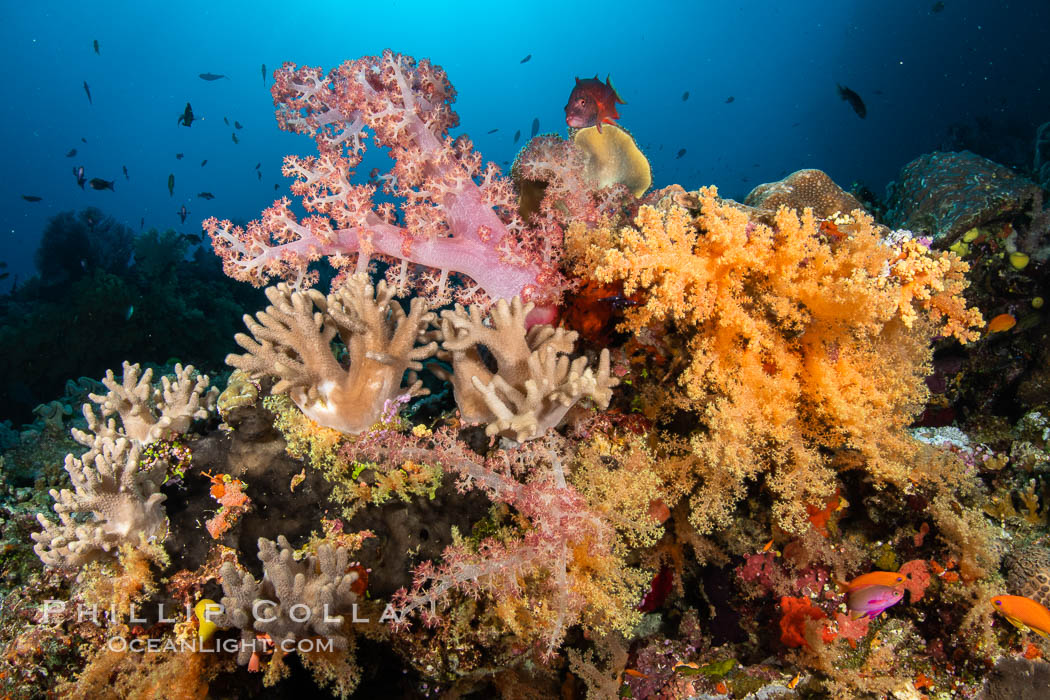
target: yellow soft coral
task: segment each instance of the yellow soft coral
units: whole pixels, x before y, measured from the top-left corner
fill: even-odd
[[[912,240],[896,245],[885,242],[869,216],[856,210],[845,225],[823,230],[811,211],[778,210],[772,227],[750,220],[744,210],[719,200],[713,187],[698,191],[700,213],[695,218],[682,206],[641,206],[633,228],[586,230],[581,224],[571,228],[567,236],[579,273],[604,283],[622,282],[626,297],[640,291],[645,302],[627,310],[623,329],[641,333],[666,324],[681,337],[687,352],[677,380],[685,394],[683,404],[702,414],[703,428],[691,435],[689,459],[675,459],[675,472],[690,479],[692,523],[703,532],[728,523],[734,505],[746,494],[746,482],[762,475],[774,496],[774,513],[782,527],[799,533],[807,526],[805,506],[831,494],[835,468],[828,457],[835,451],[859,455],[861,465],[881,482],[906,483],[911,474],[905,462],[913,447],[903,431],[924,402],[926,390],[922,380],[930,364],[929,340],[937,329],[966,341],[974,338],[981,316],[960,297],[966,266],[953,254],[931,252]],[[858,459],[838,460],[842,468],[858,465]]]

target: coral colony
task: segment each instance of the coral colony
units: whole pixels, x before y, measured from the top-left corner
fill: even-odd
[[[223,394],[190,366],[159,378],[127,362],[82,409],[87,428],[71,431],[85,452],[64,459],[70,487],[51,489],[54,516],[39,515],[34,550],[49,573],[9,604],[21,612],[0,675],[15,685],[52,684],[74,697],[263,696],[272,685],[319,685],[344,698],[361,686],[393,693],[573,697],[958,697],[974,695],[988,666],[1001,656],[1039,658],[1050,648],[1022,630],[1050,633],[1050,552],[1037,536],[1046,523],[1047,418],[1036,410],[974,434],[913,426],[948,389],[935,347],[960,357],[1014,326],[991,326],[967,297],[977,251],[1000,245],[998,276],[1042,266],[1039,230],[1003,231],[1000,217],[1032,205],[1032,192],[975,156],[910,165],[888,228],[819,170],[803,170],[756,189],[743,204],[720,197],[715,187],[652,189],[649,163],[615,113],[592,125],[587,91],[573,91],[569,137],[535,136],[506,176],[463,135],[453,139],[455,90],[441,67],[388,51],[323,71],[286,64],[275,73],[272,91],[280,128],[315,139],[317,156],[286,156],[283,169],[306,215],[281,198],[245,227],[212,218],[203,223],[229,277],[265,288],[269,306],[245,317]],[[370,141],[392,156],[392,169],[358,184],[355,174]],[[970,193],[951,186],[954,171],[986,169],[989,186]],[[64,640],[68,674],[45,680],[55,649],[51,640]],[[930,208],[927,185],[949,192],[952,211]],[[1026,464],[1023,483],[1004,478],[1008,461]],[[323,262],[336,269],[329,289],[319,288]],[[63,425],[61,405],[48,422]]]

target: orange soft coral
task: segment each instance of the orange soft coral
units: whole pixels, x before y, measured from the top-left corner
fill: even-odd
[[[821,609],[813,605],[810,599],[802,597],[793,597],[783,596],[780,602],[782,614],[779,624],[781,631],[781,642],[791,648],[797,648],[809,645],[805,638],[806,628],[806,623],[811,620],[825,620],[827,616]],[[826,625],[821,628],[821,637],[824,642],[831,642],[836,635]]]
[[[701,413],[706,429],[691,438],[691,470],[676,466],[678,480],[685,473],[691,495],[691,522],[703,532],[728,523],[735,504],[745,495],[747,482],[765,474],[765,486],[775,495],[774,513],[783,528],[801,533],[807,524],[806,504],[822,503],[834,491],[831,453],[855,455],[841,466],[862,466],[879,481],[903,484],[913,475],[905,465],[912,446],[904,431],[927,395],[922,379],[930,363],[929,341],[938,330],[965,342],[973,338],[981,317],[960,298],[966,267],[953,253],[933,252],[913,241],[887,242],[863,211],[842,218],[839,237],[824,236],[812,211],[777,210],[772,227],[750,220],[746,212],[719,199],[713,187],[698,191],[699,216],[677,205],[640,208],[634,227],[572,227],[567,237],[580,274],[605,283],[622,282],[626,296],[641,292],[645,302],[627,309],[623,329],[641,333],[653,327],[676,331],[685,350],[678,382],[684,394],[677,402]]]

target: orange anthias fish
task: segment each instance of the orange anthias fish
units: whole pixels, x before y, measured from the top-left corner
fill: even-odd
[[[891,587],[902,585],[905,579],[904,575],[897,572],[879,571],[874,571],[857,577],[847,583],[838,582],[838,584],[845,592],[850,593],[865,587],[875,585]]]
[[[613,124],[619,117],[615,104],[626,104],[612,85],[609,76],[604,84],[596,77],[582,80],[577,77],[575,86],[570,94],[568,102],[565,107],[567,125],[576,128],[596,127],[600,133],[602,123]]]
[[[1046,638],[1050,638],[1050,610],[1039,603],[1027,597],[1010,595],[995,596],[991,601],[997,610],[1001,612],[1011,624],[1023,630],[1029,629]]]
[[[986,329],[988,334],[1004,332],[1013,328],[1016,324],[1016,318],[1010,314],[1004,313],[993,318],[988,324]]]

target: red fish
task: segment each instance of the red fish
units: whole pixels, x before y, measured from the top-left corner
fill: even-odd
[[[613,124],[619,117],[615,104],[626,104],[612,85],[609,76],[604,84],[596,77],[582,80],[577,77],[575,86],[570,94],[568,102],[565,107],[567,125],[576,128],[595,126],[600,133],[602,123]]]

